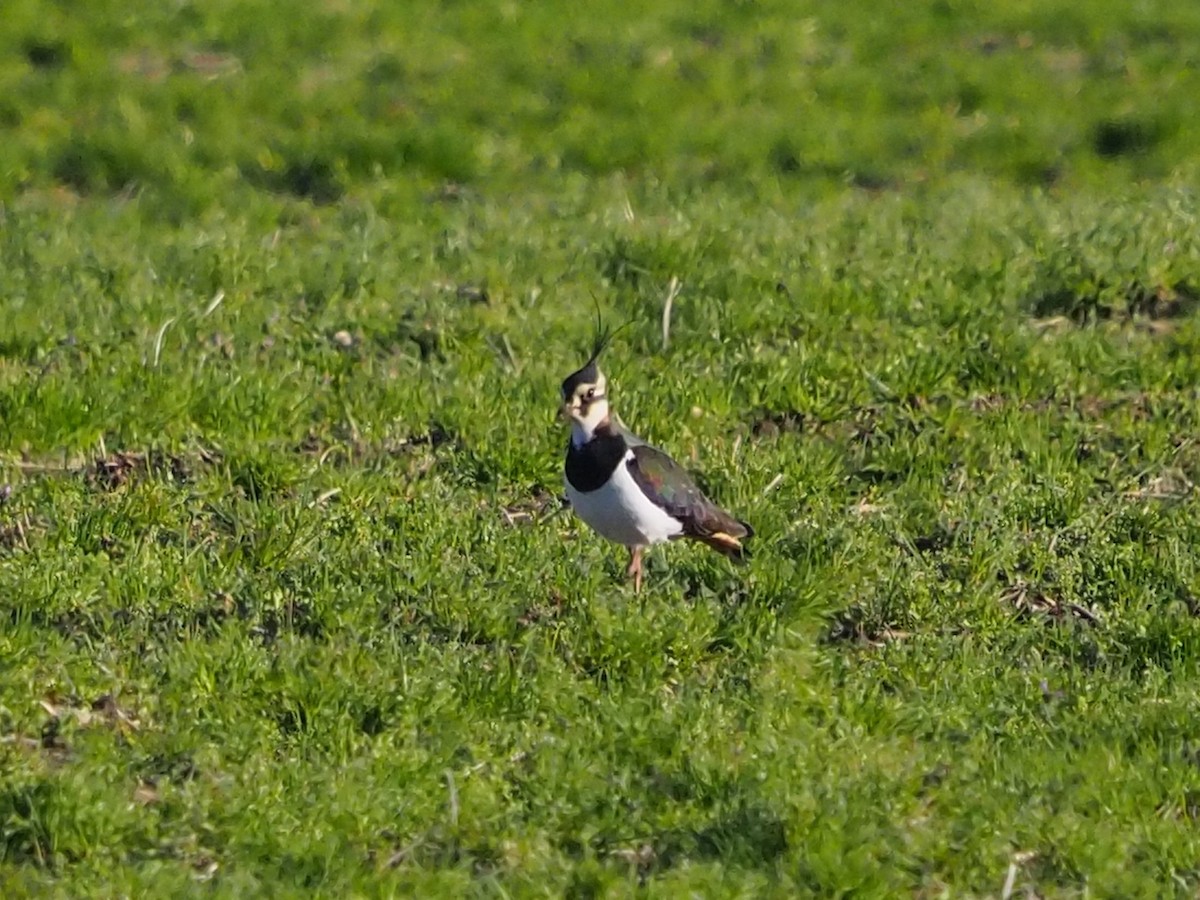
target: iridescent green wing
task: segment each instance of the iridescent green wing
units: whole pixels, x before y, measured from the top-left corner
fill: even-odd
[[[750,531],[747,527],[710,501],[695,484],[689,474],[664,452],[643,442],[631,443],[632,458],[627,464],[632,477],[644,493],[656,504],[682,523],[685,534],[700,537],[722,532],[738,537],[746,535]]]

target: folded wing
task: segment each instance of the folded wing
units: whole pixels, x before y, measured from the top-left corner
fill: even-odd
[[[707,498],[684,469],[663,451],[635,439],[626,438],[633,456],[627,464],[634,481],[649,498],[683,524],[683,536],[694,538],[733,558],[742,558],[746,553],[741,540],[753,536],[753,530],[748,524],[737,519]]]

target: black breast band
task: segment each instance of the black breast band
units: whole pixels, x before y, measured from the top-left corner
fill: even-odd
[[[622,464],[627,448],[624,438],[618,433],[609,432],[598,428],[592,439],[581,447],[576,447],[572,441],[569,446],[565,467],[566,478],[575,489],[585,493],[599,489],[608,481],[618,465]]]

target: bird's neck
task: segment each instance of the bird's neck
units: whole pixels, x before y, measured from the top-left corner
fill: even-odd
[[[580,447],[590,442],[598,432],[603,432],[611,428],[611,418],[606,408],[602,416],[598,415],[587,417],[583,419],[573,419],[572,424],[571,442],[576,447]]]

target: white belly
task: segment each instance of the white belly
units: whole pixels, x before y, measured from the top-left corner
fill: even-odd
[[[580,518],[605,538],[630,547],[659,543],[681,534],[682,525],[649,500],[634,480],[625,463],[633,457],[631,451],[606,484],[594,491],[581,493],[566,481],[566,496]]]

